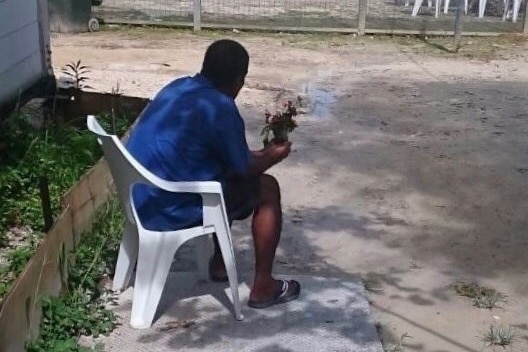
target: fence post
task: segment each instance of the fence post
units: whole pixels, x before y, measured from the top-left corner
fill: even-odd
[[[366,24],[366,20],[368,8],[368,0],[359,0],[358,24],[358,35],[364,35],[365,33]]]
[[[523,34],[528,34],[528,3],[527,3],[524,9],[524,21],[523,30]]]
[[[194,31],[200,31],[201,29],[201,0],[193,0],[193,27]]]
[[[53,224],[53,214],[51,208],[50,196],[49,191],[49,182],[47,176],[39,176],[38,181],[39,179],[39,193],[41,201],[41,204],[44,221],[44,226],[43,231],[48,232],[51,228]]]
[[[455,52],[458,52],[460,48],[463,28],[463,24],[464,4],[464,0],[458,0],[458,1],[455,20],[454,39],[454,48]]]

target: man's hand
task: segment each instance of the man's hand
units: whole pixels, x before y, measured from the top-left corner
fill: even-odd
[[[263,173],[274,165],[280,162],[284,159],[290,154],[291,150],[291,142],[280,142],[272,141],[262,149],[257,151],[252,151],[249,173],[252,174],[261,174]]]
[[[278,163],[284,159],[290,154],[291,150],[291,142],[280,142],[271,141],[264,149],[264,153],[269,153],[270,157]]]

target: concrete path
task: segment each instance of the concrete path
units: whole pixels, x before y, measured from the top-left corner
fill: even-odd
[[[243,311],[246,320],[239,322],[234,320],[227,285],[200,281],[190,273],[171,273],[158,309],[157,320],[151,328],[146,330],[134,330],[128,324],[132,298],[132,288],[120,295],[115,311],[123,318],[123,324],[108,337],[103,340],[105,351],[148,351],[153,352],[170,351],[189,352],[193,351],[312,352],[334,351],[375,352],[383,351],[377,332],[372,320],[361,281],[344,281],[330,278],[312,277],[296,277],[302,285],[302,294],[299,300],[264,310],[254,310],[245,305],[249,292],[248,284],[243,281],[239,287],[244,306]]]

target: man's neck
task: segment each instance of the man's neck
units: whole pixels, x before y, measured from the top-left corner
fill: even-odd
[[[215,85],[209,78],[201,73],[199,73],[200,76],[206,79],[219,91],[224,94],[233,99],[235,99],[235,97],[233,95],[233,91],[232,87],[220,86]]]

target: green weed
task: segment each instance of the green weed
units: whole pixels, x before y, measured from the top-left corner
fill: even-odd
[[[371,273],[370,273],[363,277],[363,284],[364,288],[367,292],[376,293],[381,293],[383,290],[382,284],[380,280],[375,274]]]
[[[60,212],[60,197],[103,155],[96,139],[91,132],[74,126],[53,124],[38,128],[32,125],[29,117],[18,113],[11,116],[0,124],[0,140],[7,146],[0,154],[0,217],[0,245],[8,262],[0,265],[0,303],[10,286],[31,256],[42,233],[37,231],[32,245],[19,248],[9,248],[9,240],[5,234],[8,228],[24,225],[29,227],[35,231],[43,228],[44,224],[38,185],[39,177],[47,177],[52,211],[55,216]],[[113,117],[107,114],[98,118],[109,131],[115,124],[115,130],[118,135],[124,134],[133,120],[127,116]]]
[[[78,62],[73,62],[68,64],[62,69],[62,73],[67,76],[73,81],[74,87],[77,91],[78,90],[93,88],[86,84],[89,79],[88,73],[90,73],[88,66],[82,64],[81,60],[76,61]]]
[[[16,275],[20,273],[24,268],[25,264],[29,261],[34,250],[35,246],[32,242],[31,244],[21,246],[16,248],[12,250],[7,253],[7,257],[9,265],[9,270]]]
[[[109,270],[109,264],[115,261],[123,227],[123,218],[117,201],[113,198],[98,216],[92,230],[83,236],[75,251],[70,254],[68,262],[68,284],[63,293],[58,297],[47,297],[42,300],[43,317],[40,329],[40,335],[38,339],[27,344],[27,352],[72,352],[89,351],[89,349],[77,345],[77,339],[80,335],[97,336],[107,334],[113,330],[117,323],[117,318],[114,313],[106,309],[105,305],[110,299],[104,295],[105,290],[100,283]]]
[[[505,295],[499,292],[492,288],[484,287],[474,283],[469,284],[462,282],[451,285],[451,288],[458,294],[472,299],[474,306],[478,308],[483,308],[490,309],[498,307],[506,299]]]
[[[499,346],[504,348],[508,346],[511,346],[514,341],[515,337],[515,330],[510,326],[495,326],[491,325],[484,338],[488,346]]]

